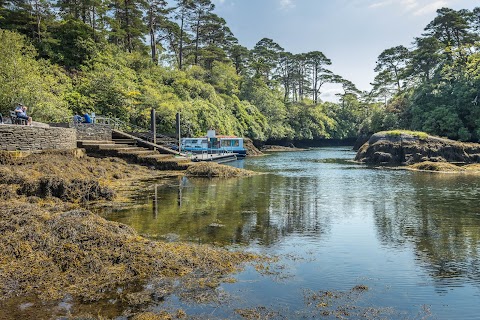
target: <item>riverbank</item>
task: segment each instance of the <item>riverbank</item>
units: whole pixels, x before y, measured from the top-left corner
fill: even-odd
[[[174,292],[181,285],[190,299],[202,299],[212,291],[233,272],[242,267],[243,263],[257,259],[255,255],[202,245],[195,245],[187,243],[168,243],[149,240],[140,236],[128,226],[106,220],[85,208],[86,203],[98,205],[127,202],[128,198],[122,198],[123,190],[133,187],[137,181],[184,174],[179,172],[163,172],[132,164],[116,158],[97,159],[88,157],[78,150],[73,152],[60,152],[26,155],[15,153],[0,153],[0,198],[2,202],[0,209],[0,308],[7,311],[15,317],[23,317],[34,309],[39,319],[62,316],[63,310],[56,307],[67,300],[69,305],[84,305],[82,308],[69,307],[68,314],[79,310],[99,316],[95,311],[101,301],[115,301],[108,309],[122,309],[132,317],[138,308]],[[219,176],[225,176],[227,168]],[[91,310],[85,305],[91,305]]]

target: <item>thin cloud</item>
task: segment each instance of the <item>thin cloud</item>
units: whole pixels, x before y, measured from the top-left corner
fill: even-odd
[[[413,12],[414,15],[422,15],[429,14],[436,11],[438,9],[444,7],[448,5],[448,1],[444,1],[440,0],[442,1],[435,1],[435,2],[424,6]]]
[[[409,11],[413,10],[419,6],[419,4],[417,0],[402,0],[401,3],[402,7],[406,8],[404,9],[408,11]]]
[[[294,0],[280,0],[280,4],[279,2],[280,8],[282,10],[289,10],[295,8],[296,5],[295,4],[293,1]]]
[[[386,1],[382,1],[373,3],[369,5],[369,8],[375,9],[376,8],[384,7],[389,5],[392,4],[392,1],[388,0]]]
[[[368,7],[372,9],[377,9],[392,6],[400,7],[400,9],[407,13],[417,16],[429,14],[434,12],[438,9],[442,7],[448,6],[454,0],[439,0],[432,2],[429,0],[384,0],[382,1],[373,1]]]

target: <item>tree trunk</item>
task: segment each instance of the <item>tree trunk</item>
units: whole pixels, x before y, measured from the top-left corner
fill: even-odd
[[[36,0],[35,2],[36,20],[36,25],[38,41],[41,42],[41,17],[39,0]]]
[[[125,18],[127,41],[127,49],[129,53],[131,53],[133,49],[132,46],[132,39],[131,35],[130,26],[129,7],[129,0],[125,0]]]
[[[151,7],[150,9],[150,15],[149,19],[150,29],[150,40],[151,52],[152,62],[156,64],[158,63],[156,55],[157,48],[156,50],[155,28],[153,14]]]
[[[184,24],[184,11],[182,11],[181,20],[180,38],[179,53],[179,70],[182,70],[183,65],[183,42]]]
[[[318,101],[318,93],[317,89],[318,81],[318,69],[316,65],[314,65],[313,70],[314,75],[313,88],[313,98],[315,105]]]
[[[197,18],[196,29],[195,46],[195,65],[198,65],[198,57],[199,39],[199,33],[200,17],[200,13],[199,11]]]

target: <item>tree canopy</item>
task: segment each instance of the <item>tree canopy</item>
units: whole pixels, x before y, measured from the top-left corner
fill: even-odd
[[[148,125],[149,110],[154,107],[159,115],[157,129],[164,133],[174,133],[175,113],[182,112],[182,130],[190,135],[203,135],[211,127],[225,134],[235,134],[261,140],[286,138],[294,139],[346,138],[396,126],[467,140],[480,140],[479,100],[480,90],[479,67],[480,9],[457,11],[443,7],[409,47],[401,45],[380,52],[375,70],[377,74],[371,92],[360,92],[353,83],[329,70],[332,60],[319,50],[301,53],[288,52],[273,39],[263,38],[250,50],[239,43],[223,18],[217,15],[212,0],[143,0],[139,1],[125,0],[6,0],[0,2],[0,112],[7,113],[18,101],[31,106],[32,115],[39,121],[59,120],[80,112],[89,111],[118,118],[141,126]],[[321,101],[324,84],[333,83],[342,88],[336,103]]]

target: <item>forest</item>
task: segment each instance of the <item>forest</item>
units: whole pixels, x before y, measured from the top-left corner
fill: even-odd
[[[175,130],[175,114],[180,111],[182,118],[182,133],[193,136],[204,135],[210,127],[222,134],[233,134],[263,141],[270,139],[345,139],[389,129],[403,129],[418,130],[463,141],[480,141],[480,7],[470,10],[439,9],[436,16],[408,47],[401,45],[386,49],[378,55],[375,69],[376,75],[370,93],[357,90],[355,84],[330,70],[331,60],[320,51],[289,53],[271,38],[261,38],[251,50],[241,45],[223,18],[217,15],[212,0],[0,0],[0,113],[7,114],[19,102],[27,105],[34,120],[43,122],[64,121],[77,113],[90,112],[116,118],[135,125],[148,127],[151,108],[156,109],[158,133],[173,134]],[[342,89],[337,102],[321,101],[322,87],[328,83],[338,84]]]

